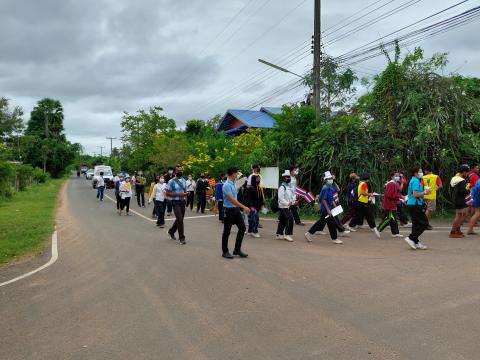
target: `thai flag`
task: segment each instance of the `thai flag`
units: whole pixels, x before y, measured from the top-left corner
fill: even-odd
[[[301,197],[307,201],[307,203],[310,203],[314,201],[315,199],[314,195],[310,192],[298,187],[296,187],[295,192],[295,194]]]

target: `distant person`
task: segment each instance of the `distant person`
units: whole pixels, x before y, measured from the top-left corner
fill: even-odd
[[[187,198],[186,208],[190,207],[190,211],[193,211],[195,193],[196,185],[196,181],[194,180],[192,175],[190,174],[188,177],[186,184],[187,184],[187,194],[188,192]]]
[[[79,179],[81,172],[77,170],[77,179],[78,177]]]
[[[160,177],[154,187],[149,199],[149,203],[151,203],[153,199],[156,212],[157,216],[157,220],[156,225],[161,228],[164,228],[165,224],[165,208],[164,206],[165,204],[167,187],[164,177]]]
[[[424,244],[420,243],[419,238],[427,228],[429,223],[423,208],[424,204],[424,196],[429,194],[432,190],[425,190],[421,182],[424,173],[420,167],[416,167],[411,170],[412,175],[408,187],[408,198],[406,203],[412,223],[412,227],[411,234],[404,239],[413,250],[425,250],[428,248]]]
[[[223,200],[223,186],[225,183],[227,179],[226,175],[222,173],[218,182],[215,186],[215,199],[218,212],[219,221],[223,223],[224,221]]]
[[[390,175],[390,180],[386,183],[385,188],[382,207],[383,207],[383,218],[378,228],[381,233],[389,224],[392,233],[392,237],[403,237],[399,232],[397,212],[398,203],[403,197],[400,191],[400,186],[401,178],[399,173],[394,173]]]
[[[422,179],[423,184],[425,189],[431,189],[431,193],[424,196],[425,203],[427,208],[425,212],[428,219],[430,220],[433,214],[436,210],[437,204],[437,192],[442,189],[443,184],[441,178],[437,175],[433,173],[431,167],[427,165],[423,167],[424,175]],[[430,222],[426,230],[433,230]]]
[[[451,180],[450,184],[452,199],[456,210],[456,214],[449,237],[452,238],[463,238],[465,234],[461,231],[461,227],[467,215],[468,207],[466,197],[468,195],[467,184],[466,179],[470,170],[470,166],[465,164],[460,166],[459,171]]]
[[[183,177],[183,168],[180,166],[176,166],[175,171],[175,176],[168,182],[166,191],[166,195],[171,199],[172,207],[175,217],[175,221],[171,228],[168,230],[168,234],[172,240],[176,240],[175,234],[178,230],[179,240],[181,245],[185,245],[186,241],[184,231],[184,218],[186,206],[186,198],[188,194],[187,192],[186,181]]]
[[[121,183],[123,180],[123,176],[119,173],[115,176],[114,181],[114,188],[115,192],[116,204],[117,212],[120,213],[121,203],[122,200],[120,196],[120,187]]]
[[[298,177],[300,172],[298,168],[298,166],[294,165],[290,167],[289,171],[291,176],[290,183],[290,187],[292,191],[293,196],[295,197],[295,201],[292,204],[290,209],[292,214],[293,215],[295,224],[299,226],[305,226],[305,224],[301,222],[298,205],[299,201],[301,198],[300,197],[296,195],[296,190],[298,181],[297,177]]]
[[[212,211],[215,205],[215,195],[216,181],[214,177],[207,173],[208,186],[207,195],[207,203],[209,206],[209,210]]]
[[[146,180],[143,176],[143,175],[142,171],[138,172],[136,177],[135,180],[135,188],[138,206],[141,207],[145,208],[145,188]]]
[[[289,242],[293,242],[294,241],[293,237],[294,217],[291,209],[296,200],[296,197],[290,185],[291,181],[291,174],[290,170],[285,170],[282,175],[282,181],[278,189],[278,198],[279,220],[276,233],[276,240],[285,240]]]
[[[164,176],[165,180],[165,183],[168,184],[171,179],[175,177],[174,170],[174,168],[168,168],[167,174]],[[167,216],[171,216],[172,214],[172,203],[168,196],[167,199],[167,204],[166,202],[167,208]]]
[[[130,204],[130,200],[132,196],[132,190],[131,181],[130,177],[127,177],[121,182],[120,187],[120,196],[122,200],[119,215],[122,215],[123,210],[126,208],[126,216],[130,216],[129,210]]]
[[[149,205],[151,202],[152,194],[155,188],[155,185],[158,184],[160,177],[161,176],[154,176],[154,180],[155,181],[151,182],[148,193]],[[152,213],[152,219],[156,219],[158,216],[157,214],[157,210],[155,206],[153,206]]]
[[[201,212],[202,214],[205,213],[205,209],[207,200],[207,192],[209,188],[208,180],[206,178],[205,174],[201,173],[200,177],[197,181],[196,183],[197,201],[197,213]]]
[[[480,181],[477,181],[473,187],[470,192],[471,198],[471,202],[472,200],[471,206],[474,210],[474,213],[469,223],[468,235],[475,235],[479,234],[474,231],[474,227],[476,226],[477,222],[480,218]]]
[[[252,165],[253,174],[249,175],[247,186],[248,193],[247,202],[250,209],[249,222],[248,234],[256,238],[261,237],[258,231],[259,217],[259,213],[264,205],[264,197],[263,190],[261,187],[261,176],[260,174],[261,170],[259,165]]]
[[[234,255],[244,258],[249,256],[241,250],[243,240],[246,228],[240,209],[242,209],[246,214],[250,211],[248,207],[240,203],[237,199],[237,195],[238,191],[236,183],[237,177],[239,175],[239,171],[237,167],[230,167],[227,171],[228,178],[222,188],[225,214],[224,223],[224,228],[222,236],[222,257],[228,259],[233,259]],[[228,243],[232,225],[236,225],[238,229],[236,239],[233,255],[229,252]]]
[[[247,198],[248,196],[247,191],[248,193],[247,186],[247,176],[245,176],[239,172],[237,176],[238,179],[236,184],[238,189],[237,200],[243,205],[248,207]],[[249,220],[248,213],[242,210],[242,214],[246,228],[248,229],[249,224]]]
[[[104,173],[102,172],[101,171],[99,175],[97,178],[97,185],[96,183],[97,189],[97,196],[96,194],[97,199],[98,199],[103,202],[105,186],[105,182],[103,177]]]
[[[348,182],[344,189],[344,194],[347,205],[347,211],[343,217],[341,222],[344,225],[351,221],[355,216],[357,212],[356,209],[356,195],[357,191],[356,189],[358,186],[359,176],[355,173],[351,173],[348,177]],[[347,225],[347,229],[355,232],[357,230],[352,228],[348,229]]]
[[[405,202],[401,201],[400,201],[397,207],[397,215],[400,222],[400,226],[404,228],[409,228],[411,227],[411,223],[409,223],[408,210]],[[401,181],[400,184],[400,191],[405,198],[408,194],[408,179],[404,172],[400,172]]]

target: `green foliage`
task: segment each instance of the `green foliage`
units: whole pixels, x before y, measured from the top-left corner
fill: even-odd
[[[41,139],[52,138],[65,140],[63,121],[64,119],[63,108],[60,101],[48,98],[46,98],[39,101],[36,107],[32,110],[25,134],[35,136]]]
[[[16,133],[18,137],[18,135],[23,129],[23,119],[22,121],[23,112],[21,108],[15,107],[12,111],[9,107],[9,100],[3,97],[0,97],[0,142],[8,142]]]
[[[203,120],[190,120],[186,122],[186,124],[185,133],[188,135],[199,135],[205,126],[205,124]]]

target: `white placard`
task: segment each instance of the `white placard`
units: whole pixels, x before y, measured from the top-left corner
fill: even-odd
[[[278,189],[279,185],[279,168],[277,167],[264,167],[266,168],[261,168],[262,186],[267,189]]]

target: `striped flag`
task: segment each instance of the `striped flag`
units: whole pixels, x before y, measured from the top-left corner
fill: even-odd
[[[295,194],[301,197],[307,201],[307,203],[310,203],[314,201],[315,199],[314,195],[312,193],[305,190],[299,187],[296,187],[295,192]]]

